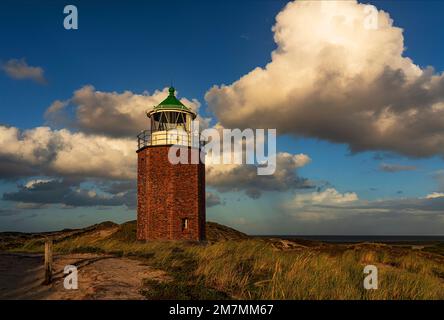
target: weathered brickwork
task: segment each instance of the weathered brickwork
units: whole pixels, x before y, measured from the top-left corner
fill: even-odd
[[[171,164],[168,159],[169,146],[150,146],[138,151],[138,200],[137,223],[137,239],[142,240],[205,240],[205,167],[203,163],[195,164]],[[186,228],[184,228],[185,220],[187,219]]]

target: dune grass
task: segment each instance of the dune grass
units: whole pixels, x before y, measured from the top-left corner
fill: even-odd
[[[94,252],[136,257],[150,265],[167,271],[172,277],[173,281],[157,283],[148,280],[142,293],[148,298],[155,299],[338,299],[444,299],[444,266],[441,259],[433,259],[426,254],[407,249],[393,253],[390,246],[374,245],[351,247],[333,251],[304,248],[297,250],[278,250],[265,240],[257,239],[218,242],[210,244],[199,244],[176,242],[139,242],[135,240],[133,226],[123,226],[110,237],[94,239],[86,236],[64,240],[54,243],[55,252],[65,253]],[[377,265],[379,275],[379,287],[376,291],[363,289],[364,266],[369,264]],[[29,242],[16,251],[43,251],[41,239]]]

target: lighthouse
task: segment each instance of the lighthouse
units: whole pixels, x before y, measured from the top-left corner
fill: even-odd
[[[201,160],[184,163],[172,163],[169,159],[169,151],[172,146],[187,154],[187,158],[191,158],[192,152],[200,152],[199,132],[194,130],[191,122],[196,118],[197,114],[186,106],[176,98],[174,88],[170,86],[168,97],[147,113],[148,121],[148,129],[138,134],[138,175],[137,240],[186,240],[199,241],[205,239],[205,167]]]

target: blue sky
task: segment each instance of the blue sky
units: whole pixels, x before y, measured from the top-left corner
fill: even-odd
[[[277,48],[272,31],[276,16],[286,5],[285,1],[133,1],[127,2],[75,1],[79,11],[79,30],[65,30],[62,25],[64,3],[56,1],[2,1],[0,13],[0,65],[14,59],[25,59],[28,65],[42,67],[47,84],[39,84],[34,81],[13,79],[5,72],[0,73],[0,124],[24,130],[46,125],[58,130],[61,126],[47,123],[44,113],[54,101],[70,99],[75,91],[86,85],[92,85],[97,91],[122,93],[126,90],[140,94],[146,91],[151,94],[173,83],[182,98],[196,99],[201,103],[200,112],[203,117],[212,117],[213,124],[221,119],[208,109],[205,94],[214,85],[231,84],[257,67],[263,67],[271,61],[271,52]],[[297,169],[297,175],[313,181],[320,189],[333,188],[341,193],[351,192],[368,201],[426,197],[429,193],[442,191],[436,173],[443,168],[443,157],[438,154],[420,159],[385,150],[367,150],[352,154],[347,143],[334,143],[312,136],[285,134],[278,137],[278,151],[294,154],[305,153],[312,159],[309,164]],[[422,68],[433,66],[437,75],[444,70],[444,29],[442,25],[444,1],[369,1],[377,7],[389,13],[396,26],[403,28],[405,55]],[[283,227],[279,222],[268,228],[271,213],[280,209],[279,203],[289,199],[296,193],[313,191],[288,190],[284,192],[265,192],[259,200],[234,192],[219,192],[223,204],[208,208],[207,219],[223,222],[251,233],[339,233],[343,231],[334,224],[330,230],[328,221],[312,223],[306,229]],[[17,208],[17,202],[0,200],[0,208],[15,211],[0,217],[0,230],[41,230],[84,226],[98,221],[111,220],[121,222],[135,218],[135,210],[122,206],[83,206],[66,209],[56,205],[35,209]],[[0,180],[0,194],[17,191],[17,185],[44,175]],[[410,166],[416,169],[388,172],[379,169],[382,164]],[[348,233],[379,232],[374,228],[357,228]],[[93,188],[99,183],[95,182],[82,182],[82,186]],[[394,232],[413,232],[411,227]],[[210,185],[208,190],[218,193],[217,189]],[[390,233],[390,229],[381,229],[383,233]],[[427,233],[427,229],[421,229],[421,233]]]
[[[197,98],[203,102],[203,95],[212,84],[231,82],[254,67],[265,64],[275,46],[272,37],[271,27],[275,16],[285,3],[276,1],[215,2],[197,1],[137,1],[132,5],[119,4],[115,2],[104,4],[99,1],[79,2],[79,29],[73,33],[62,28],[63,16],[63,6],[56,2],[20,4],[14,1],[3,5],[5,9],[1,13],[2,60],[12,57],[26,57],[29,64],[44,65],[49,83],[47,87],[37,87],[30,83],[14,83],[5,77],[1,77],[2,101],[7,104],[13,101],[16,106],[29,110],[26,119],[17,116],[13,108],[2,108],[2,120],[10,124],[25,127],[41,125],[44,111],[53,100],[69,96],[83,84],[91,84],[103,91],[119,91],[130,89],[137,92],[150,91],[167,86],[173,81],[178,90],[187,96]],[[24,89],[28,93],[26,98],[20,94]],[[28,98],[32,98],[33,108],[29,106]],[[17,102],[17,96],[23,97]]]

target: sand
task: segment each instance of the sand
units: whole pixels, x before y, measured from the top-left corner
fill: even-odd
[[[44,299],[55,300],[62,299],[66,300],[99,299],[103,300],[110,299],[132,299],[137,300],[145,298],[139,292],[142,286],[143,279],[149,279],[161,281],[167,278],[165,272],[154,269],[140,261],[134,259],[117,257],[99,254],[78,254],[58,255],[54,256],[54,278],[51,285],[41,285],[44,278],[43,261],[43,256],[39,254],[20,254],[0,253],[0,299]],[[78,270],[78,290],[66,290],[63,285],[64,275],[63,270],[66,265],[75,265]]]

